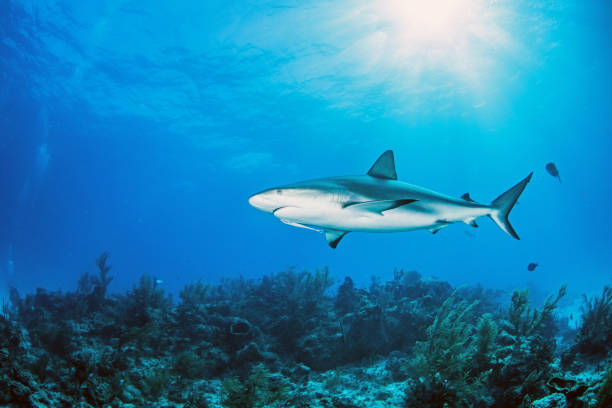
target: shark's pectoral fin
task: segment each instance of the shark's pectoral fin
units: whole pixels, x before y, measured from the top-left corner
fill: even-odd
[[[322,230],[318,229],[305,225],[295,222],[290,221],[285,219],[280,219],[280,221],[288,225],[294,226],[295,227],[302,228],[319,232],[323,232]]]
[[[386,179],[397,180],[397,175],[394,162],[394,156],[392,150],[387,150],[380,156],[370,169],[367,174],[373,177],[377,178]]]
[[[399,200],[377,200],[361,202],[350,202],[343,205],[343,208],[347,208],[351,207],[364,210],[369,211],[383,215],[382,213],[399,207],[405,205],[412,203],[419,200],[413,199],[401,199]]]
[[[325,237],[330,247],[335,249],[340,241],[349,231],[345,231],[326,229],[325,232]]]

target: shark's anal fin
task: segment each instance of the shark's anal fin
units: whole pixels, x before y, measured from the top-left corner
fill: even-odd
[[[323,232],[323,231],[312,227],[295,222],[290,221],[285,219],[281,219],[281,223],[282,222],[288,225],[300,228],[302,228],[319,232]]]
[[[329,246],[335,249],[340,241],[349,231],[333,230],[327,230],[327,229],[323,232],[325,232],[325,237]]]
[[[467,193],[465,193],[460,197],[464,200],[470,202],[476,202],[470,197],[469,193],[465,192]]]
[[[477,223],[475,218],[469,218],[464,220],[465,224],[469,225],[473,227],[477,228],[479,227]]]
[[[377,200],[361,202],[350,202],[343,205],[343,208],[348,208],[352,207],[358,209],[369,211],[383,215],[382,213],[399,207],[405,205],[418,201],[419,200],[413,199],[401,199],[399,200]]]
[[[397,175],[394,162],[394,156],[392,150],[387,150],[380,156],[370,169],[367,174],[372,177],[384,179],[397,180]]]

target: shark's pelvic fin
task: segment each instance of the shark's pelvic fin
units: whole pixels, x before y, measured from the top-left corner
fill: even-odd
[[[387,150],[380,156],[370,169],[367,174],[373,177],[377,178],[386,179],[397,180],[397,175],[394,162],[394,155],[392,150]]]
[[[442,225],[437,225],[431,228],[429,228],[429,230],[432,234],[436,234],[438,232],[443,228],[449,225],[450,224],[440,224]]]
[[[419,200],[413,199],[401,199],[399,200],[377,200],[361,202],[350,202],[343,205],[343,208],[355,207],[360,209],[370,211],[382,215],[383,211],[388,211],[399,207],[405,205],[412,203]]]
[[[470,197],[469,193],[465,192],[467,193],[464,193],[461,197],[463,200],[471,202],[476,202]]]
[[[437,221],[437,223],[433,227],[429,228],[429,230],[432,234],[436,234],[438,231],[447,226],[451,224],[452,223],[448,221],[443,219],[441,219]]]
[[[520,239],[507,218],[509,214],[519,197],[531,179],[533,174],[533,171],[525,178],[494,200],[491,205],[492,211],[489,215],[498,226],[504,231],[513,237],[518,240]]]
[[[335,249],[340,241],[349,231],[345,231],[326,229],[325,232],[325,237],[329,246]]]

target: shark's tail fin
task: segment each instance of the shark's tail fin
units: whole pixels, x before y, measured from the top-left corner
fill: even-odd
[[[533,173],[530,173],[528,176],[511,188],[502,194],[491,203],[492,211],[489,215],[498,226],[504,231],[516,239],[520,239],[513,228],[508,219],[509,214],[519,197],[531,179]]]

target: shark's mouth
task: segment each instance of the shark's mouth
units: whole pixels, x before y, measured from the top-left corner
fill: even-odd
[[[285,207],[279,207],[275,209],[272,211],[273,216],[274,214],[275,216],[275,213],[279,210],[284,209],[282,208],[287,208]]]

